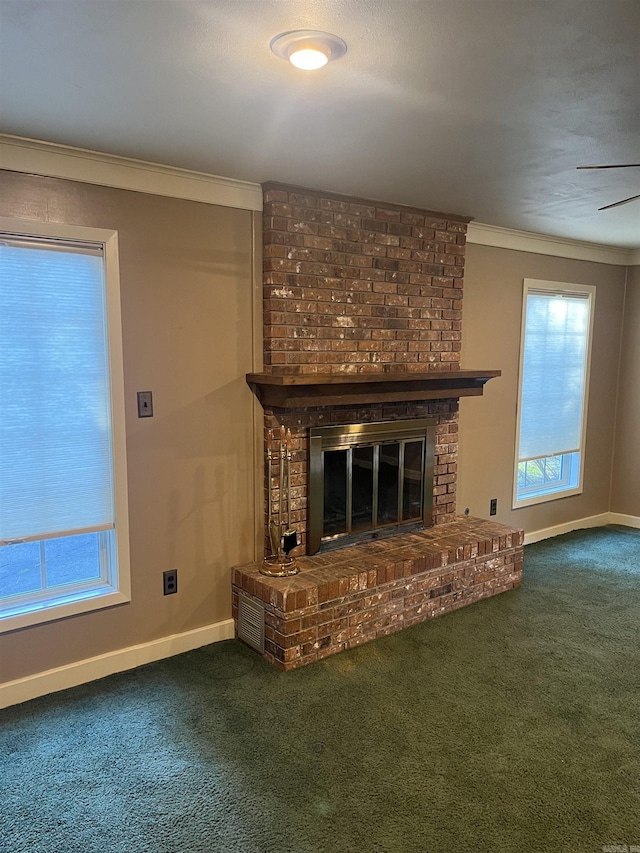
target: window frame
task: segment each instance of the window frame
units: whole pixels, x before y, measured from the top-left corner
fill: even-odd
[[[522,304],[516,409],[515,450],[512,502],[512,506],[514,510],[581,494],[584,488],[585,455],[592,344],[595,310],[596,287],[592,285],[531,279],[524,279]],[[518,497],[518,469],[520,461],[519,454],[522,405],[522,392],[524,368],[524,355],[527,312],[527,299],[529,292],[548,291],[550,295],[555,294],[566,296],[579,296],[588,300],[589,310],[589,319],[586,345],[584,383],[582,398],[582,414],[580,440],[580,445],[576,452],[579,469],[577,485],[570,485],[565,489],[551,488],[545,493]]]
[[[38,602],[19,602],[4,615],[0,614],[0,634],[6,632],[130,602],[131,593],[125,411],[118,240],[117,230],[0,217],[0,230],[14,238],[70,239],[74,241],[101,244],[104,269],[106,332],[111,403],[111,435],[113,459],[114,551],[107,581],[102,587],[96,586],[83,593],[82,589],[62,591],[57,599],[44,597]]]

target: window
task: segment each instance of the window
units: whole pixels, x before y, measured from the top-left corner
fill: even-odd
[[[114,231],[0,220],[0,632],[127,601],[129,597],[128,533],[124,447],[124,422],[117,241]]]
[[[531,280],[525,280],[524,290],[517,429],[517,454],[515,470],[514,508],[575,494],[582,491],[583,460],[591,334],[595,287]]]

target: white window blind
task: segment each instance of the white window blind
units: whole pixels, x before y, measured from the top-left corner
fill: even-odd
[[[110,404],[103,261],[99,246],[61,241],[14,239],[0,237],[0,479],[0,540],[35,539],[74,532],[102,530],[114,527]]]
[[[570,453],[580,450],[587,369],[590,303],[588,294],[563,294],[529,291],[526,298],[526,316],[523,355],[519,445],[519,461]]]

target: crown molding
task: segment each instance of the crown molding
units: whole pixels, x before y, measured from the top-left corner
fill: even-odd
[[[60,178],[135,191],[254,211],[263,211],[263,192],[260,184],[228,178],[100,152],[0,133],[0,169]],[[594,262],[626,266],[640,265],[640,249],[628,249],[585,242],[505,228],[476,222],[468,224],[467,242],[475,244]]]
[[[0,134],[0,169],[67,179],[117,188],[254,211],[262,211],[262,190],[259,184],[232,179],[109,154],[10,135]]]
[[[509,229],[471,221],[467,231],[467,242],[475,244],[579,260],[616,265],[627,266],[640,263],[640,251],[586,242],[523,231]]]

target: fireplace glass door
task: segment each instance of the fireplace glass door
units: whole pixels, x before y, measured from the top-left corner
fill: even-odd
[[[364,539],[375,538],[431,524],[432,504],[434,443],[434,419],[412,419],[401,421],[313,428],[310,433],[309,553],[347,545]]]

